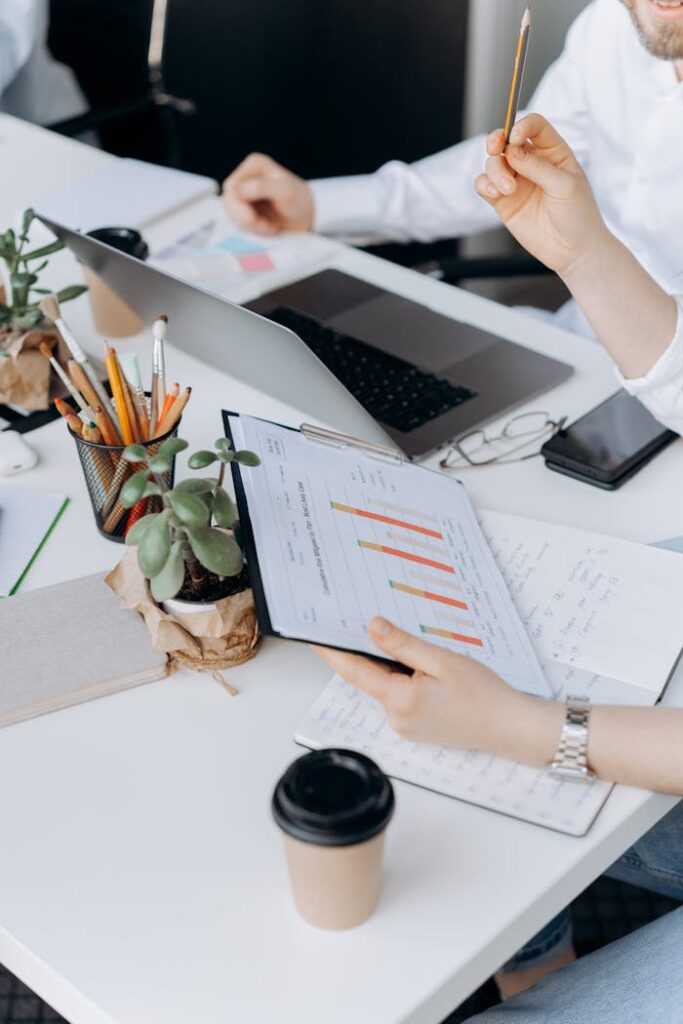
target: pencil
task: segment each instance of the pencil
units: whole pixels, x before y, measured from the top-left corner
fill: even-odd
[[[112,348],[108,348],[105,343],[107,349],[113,356],[118,375],[120,381],[128,419],[130,426],[132,435],[135,443],[139,443],[143,439],[137,417],[135,406],[129,386],[118,358],[116,349]]]
[[[179,420],[186,405],[190,398],[192,389],[188,386],[174,401],[169,412],[164,420],[159,423],[156,436],[160,437],[172,430]]]
[[[95,422],[101,434],[106,445],[115,447],[120,445],[122,441],[114,429],[109,418],[99,405],[94,408],[94,414]]]
[[[109,349],[105,361],[107,373],[115,404],[116,411],[120,424],[123,443],[129,445],[135,443],[134,433],[128,415],[126,400],[126,394],[119,373],[114,349]]]
[[[178,383],[175,383],[166,395],[164,404],[159,417],[159,423],[162,423],[173,405],[175,398],[178,397],[180,388]]]
[[[102,444],[102,436],[100,431],[94,422],[90,422],[83,425],[82,434],[84,440],[96,444]]]
[[[510,133],[517,117],[523,83],[529,44],[531,21],[531,9],[529,5],[523,15],[521,24],[514,69],[509,98],[504,132],[506,144],[510,143]]]
[[[149,414],[145,395],[143,390],[138,359],[134,353],[123,353],[118,356],[120,366],[130,387],[142,436],[142,440],[149,441]]]
[[[121,439],[118,430],[118,424],[112,420],[103,408],[98,396],[82,367],[74,358],[70,357],[67,362],[69,373],[74,384],[84,396],[95,414],[99,408],[101,412],[101,416],[107,420],[107,428],[103,430],[103,424],[98,420],[96,414],[90,418],[95,418],[98,426],[106,440],[106,444],[120,445]]]
[[[73,408],[60,398],[54,398],[54,404],[61,416],[66,420],[72,431],[79,436],[82,436],[82,423],[78,416],[75,415]]]

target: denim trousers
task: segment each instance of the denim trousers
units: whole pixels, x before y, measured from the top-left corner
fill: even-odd
[[[469,1024],[590,1024],[683,1024],[683,906],[620,940],[549,975],[530,990],[485,1013],[470,1019]],[[607,872],[609,876],[683,901],[683,800],[623,855]],[[571,922],[569,910],[564,910],[530,941],[502,969],[508,971],[536,966],[558,955],[571,941]]]

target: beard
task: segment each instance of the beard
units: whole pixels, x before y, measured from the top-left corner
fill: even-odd
[[[643,24],[638,14],[637,9],[638,0],[620,0],[629,12],[640,39],[645,48],[653,55],[658,58],[671,61],[683,59],[683,28],[681,23],[664,23],[658,28],[652,29]]]

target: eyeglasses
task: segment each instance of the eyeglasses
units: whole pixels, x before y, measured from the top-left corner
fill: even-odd
[[[513,417],[506,423],[501,432],[495,435],[489,435],[482,429],[475,430],[456,439],[444,458],[439,463],[441,470],[461,470],[486,466],[494,464],[504,464],[524,461],[539,456],[541,448],[525,454],[525,449],[534,443],[541,441],[545,442],[562,430],[569,418],[565,416],[557,421],[552,420],[547,412],[532,412]]]

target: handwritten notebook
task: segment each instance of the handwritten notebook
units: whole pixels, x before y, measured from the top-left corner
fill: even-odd
[[[683,624],[680,617],[680,594],[683,589],[683,560],[679,554],[592,533],[485,511],[481,516],[482,526],[556,699],[587,692],[594,703],[655,704],[675,667],[683,644]],[[586,785],[553,779],[547,772],[485,754],[408,742],[398,737],[387,724],[381,706],[335,676],[295,732],[297,741],[310,747],[345,746],[367,753],[393,776],[481,806],[574,835],[585,834],[610,793],[611,785],[599,780]]]
[[[165,677],[166,673],[166,656],[153,651],[146,628],[137,613],[119,608],[118,600],[99,574],[8,598],[0,603],[0,727]]]
[[[16,592],[31,566],[37,557],[68,503],[68,499],[64,495],[48,491],[38,491],[9,484],[0,484],[0,597],[5,597]]]

